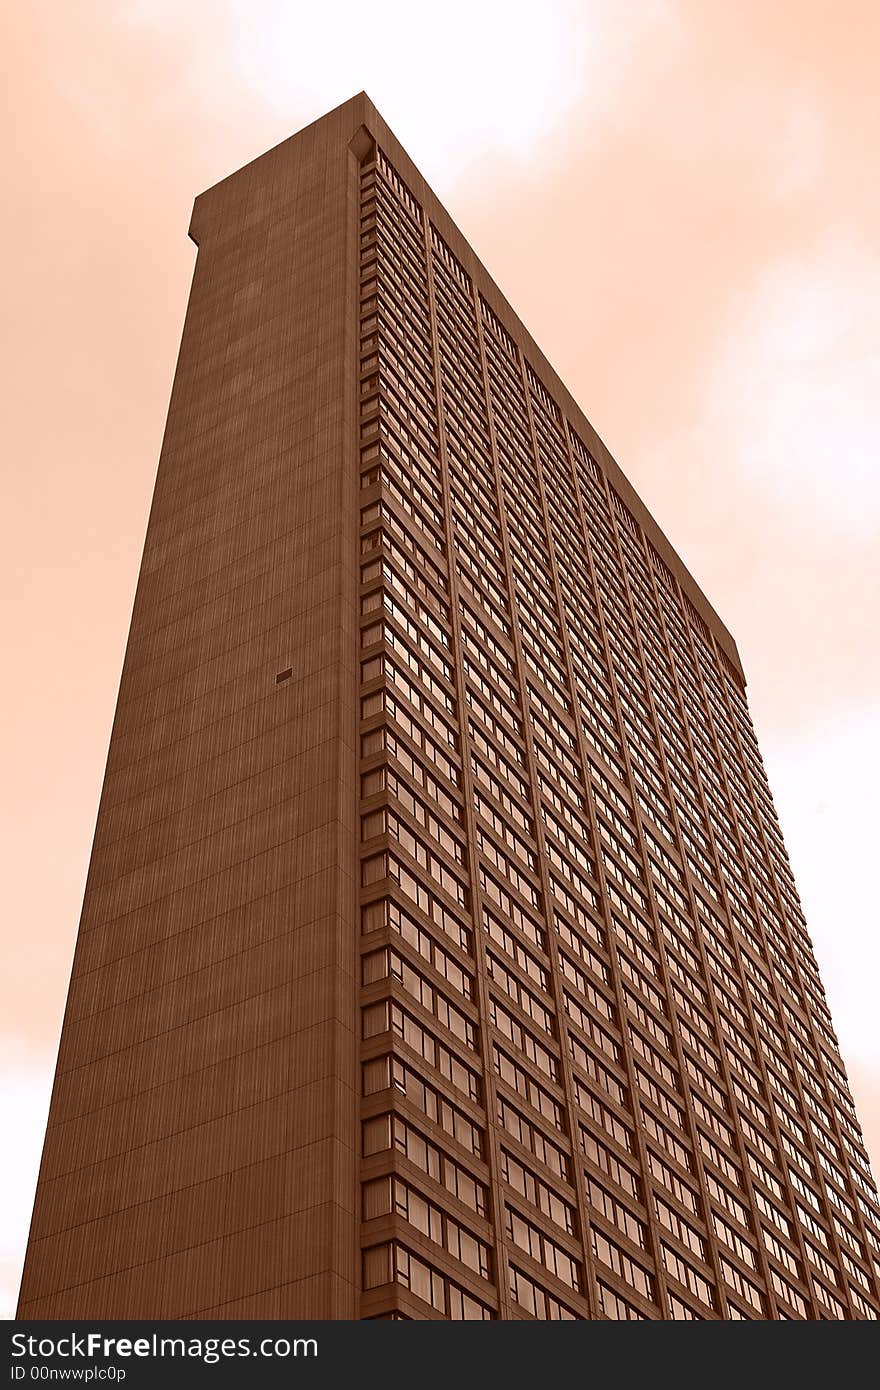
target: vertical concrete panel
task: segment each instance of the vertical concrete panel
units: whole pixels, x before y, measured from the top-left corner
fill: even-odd
[[[22,1317],[285,1316],[347,1317],[356,1315],[354,890],[355,522],[353,295],[356,289],[356,165],[347,144],[362,119],[356,99],[204,194],[196,202],[191,230],[199,250],[135,602],[80,928],[20,1303]]]

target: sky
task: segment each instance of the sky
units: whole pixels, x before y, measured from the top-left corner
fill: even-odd
[[[367,91],[559,372],[736,638],[748,679],[751,708],[867,1140],[880,1169],[880,1042],[875,997],[880,961],[875,863],[880,775],[880,472],[880,83],[880,7],[875,0],[609,0],[346,4],[243,0],[32,0],[7,12],[0,65],[6,215],[0,223],[3,318],[0,365],[5,391],[0,507],[0,597],[7,674],[0,687],[4,912],[0,1018],[0,1088],[7,1138],[0,1161],[0,1316],[14,1312],[69,973],[130,613],[195,251],[186,234],[193,196],[361,89]]]

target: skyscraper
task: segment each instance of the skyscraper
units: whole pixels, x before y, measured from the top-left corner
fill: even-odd
[[[191,231],[199,249],[133,614],[66,1012],[20,1303],[20,1317],[641,1318],[874,1318],[879,1308],[880,1208],[748,712],[743,672],[733,640],[577,406],[368,99],[362,94],[196,199]]]

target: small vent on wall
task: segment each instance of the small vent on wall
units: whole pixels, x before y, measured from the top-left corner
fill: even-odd
[[[375,142],[367,127],[362,125],[349,142],[349,147],[360,165],[363,165],[375,157]]]

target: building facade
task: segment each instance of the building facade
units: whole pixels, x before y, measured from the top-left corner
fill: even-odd
[[[570,396],[374,108],[363,93],[197,199],[191,232],[199,250],[133,615],[70,988],[19,1310],[22,1317],[265,1317],[507,1319],[868,1319],[880,1310],[880,1207],[750,719],[741,665],[732,639]]]

